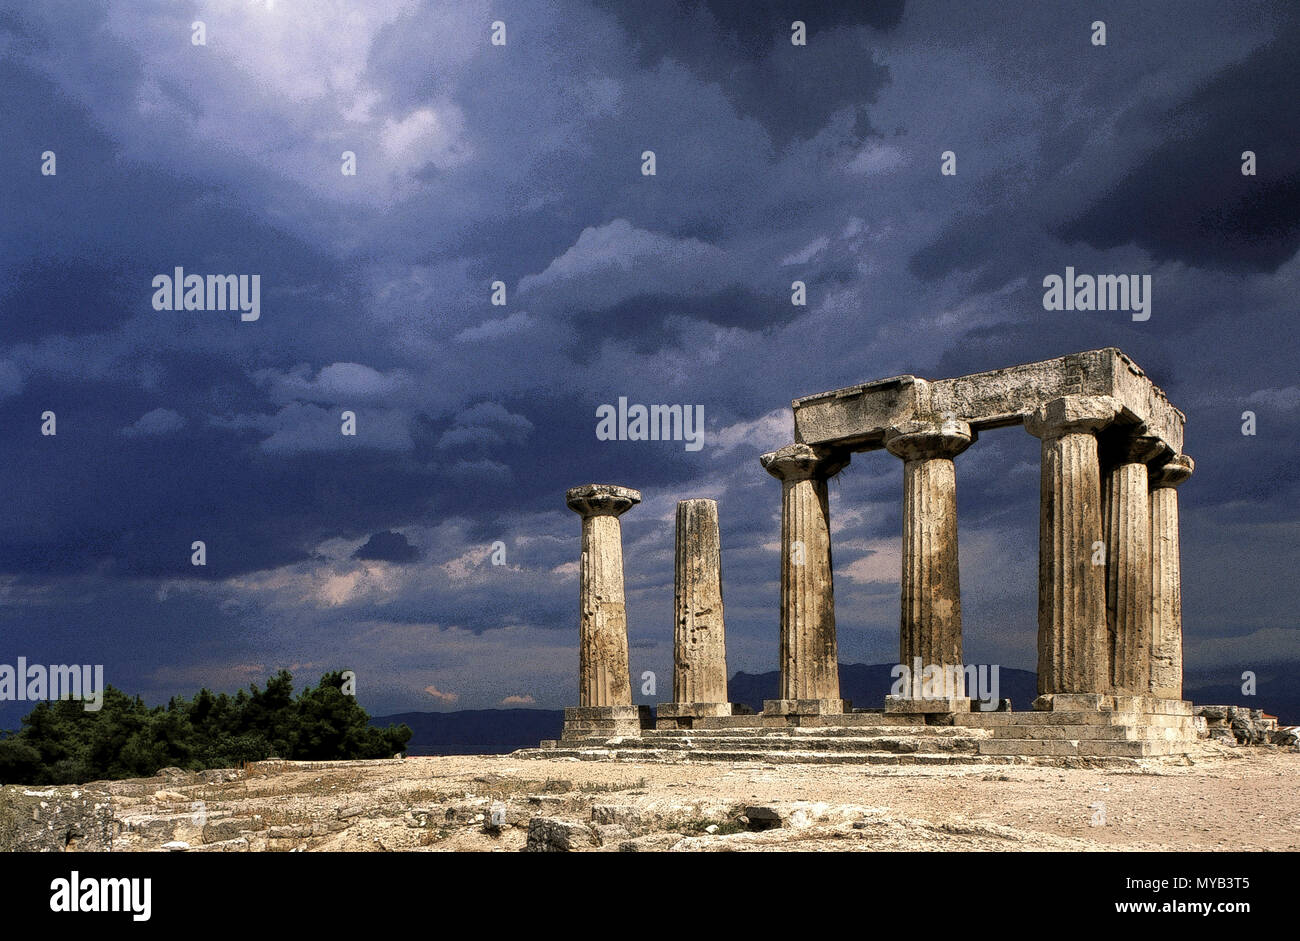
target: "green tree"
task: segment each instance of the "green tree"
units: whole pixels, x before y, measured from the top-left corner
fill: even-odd
[[[364,759],[386,757],[404,749],[413,732],[405,725],[380,729],[369,726],[369,716],[352,695],[343,693],[343,672],[326,673],[317,687],[307,687],[295,699],[291,673],[281,670],[260,690],[253,684],[233,697],[203,689],[191,700],[176,696],[164,707],[147,707],[139,697],[132,697],[108,685],[100,711],[86,712],[81,701],[40,702],[24,719],[20,731],[0,738],[0,783],[76,783],[99,779],[149,776],[165,765],[194,770],[225,767],[275,756],[296,760]]]

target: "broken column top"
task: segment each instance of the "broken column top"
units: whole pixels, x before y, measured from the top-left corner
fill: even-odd
[[[1185,455],[1175,455],[1166,463],[1153,470],[1151,481],[1153,487],[1176,487],[1187,480],[1193,474],[1195,466],[1193,459]]]
[[[849,455],[842,450],[830,449],[815,449],[804,444],[796,443],[762,455],[759,459],[762,467],[775,477],[784,480],[800,480],[817,476],[826,477],[833,476],[848,463]]]
[[[882,448],[885,432],[909,422],[954,420],[968,423],[974,431],[1021,424],[1040,407],[1063,396],[1111,396],[1119,405],[1118,421],[1158,440],[1174,456],[1182,451],[1185,416],[1170,404],[1166,396],[1125,353],[1116,348],[1106,348],[949,379],[927,380],[908,375],[883,379],[793,400],[796,442],[817,446],[838,446],[860,451]]]
[[[620,515],[641,501],[642,497],[640,491],[616,485],[602,484],[588,484],[569,489],[566,493],[566,503],[571,509],[585,516],[600,515]]]

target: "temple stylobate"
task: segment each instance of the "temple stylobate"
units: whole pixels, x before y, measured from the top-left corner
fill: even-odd
[[[1178,488],[1195,466],[1183,452],[1184,417],[1124,352],[1110,348],[939,381],[904,375],[795,399],[793,443],[760,457],[761,466],[781,483],[779,634],[779,689],[756,716],[750,707],[728,702],[718,505],[710,500],[682,500],[677,512],[673,702],[634,705],[630,681],[619,517],[641,500],[639,491],[612,485],[589,485],[568,491],[568,504],[583,516],[580,623],[580,706],[567,709],[563,735],[543,748],[571,748],[583,758],[649,749],[667,755],[699,754],[724,758],[771,753],[773,746],[861,761],[892,760],[881,749],[908,752],[926,745],[939,749],[925,761],[964,751],[984,756],[1129,758],[1186,753],[1204,724],[1183,699]],[[991,430],[1018,425],[1041,441],[1037,663],[1038,696],[1030,713],[1017,713],[981,680],[975,703],[972,666],[964,663],[956,488],[961,456]],[[855,708],[840,691],[828,482],[855,458],[877,450],[903,462],[899,663],[912,678],[875,705]],[[934,727],[962,727],[940,736]]]

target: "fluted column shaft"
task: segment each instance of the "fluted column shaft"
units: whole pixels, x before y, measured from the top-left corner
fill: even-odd
[[[638,491],[609,485],[588,485],[569,490],[566,496],[569,507],[582,515],[582,533],[580,589],[579,706],[631,706],[632,702],[629,667],[620,516],[642,499]]]
[[[1152,695],[1173,699],[1182,699],[1182,643],[1179,518],[1177,487],[1191,476],[1195,466],[1191,458],[1180,455],[1151,471],[1150,511],[1151,581],[1151,610],[1152,632],[1149,687]]]
[[[781,580],[781,624],[780,628],[781,700],[836,700],[840,698],[837,643],[834,613],[831,547],[827,479],[845,466],[848,458],[825,454],[805,445],[796,444],[762,456],[761,461],[767,471],[782,481]]]
[[[1109,688],[1109,674],[1105,566],[1092,564],[1097,544],[1104,545],[1097,431],[1112,422],[1119,406],[1111,397],[1071,395],[1056,399],[1041,407],[1026,420],[1026,429],[1041,439],[1041,496],[1040,507],[1038,693],[1101,693]]]
[[[1150,510],[1149,506],[1147,461],[1162,449],[1159,440],[1143,436],[1125,435],[1104,448],[1108,471],[1103,485],[1107,611],[1110,682],[1115,691],[1131,695],[1146,695],[1150,683],[1151,596]]]
[[[676,521],[675,571],[674,701],[678,703],[724,703],[728,702],[724,618],[720,571],[720,540],[717,503],[711,499],[695,499],[678,502]]]
[[[958,533],[954,457],[970,445],[975,438],[967,423],[952,421],[943,424],[910,422],[889,431],[883,440],[888,451],[904,460],[904,483],[900,637],[900,662],[911,671],[919,658],[922,668],[937,666],[957,683],[948,693],[958,698],[965,697],[962,646],[961,608],[958,559]]]

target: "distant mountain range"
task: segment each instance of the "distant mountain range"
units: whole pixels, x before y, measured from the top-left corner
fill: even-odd
[[[369,724],[380,727],[404,723],[412,729],[414,734],[407,747],[407,755],[505,754],[524,747],[536,747],[541,739],[559,739],[563,723],[563,710],[511,708],[505,709],[466,710],[447,712],[410,712],[374,717]]]
[[[527,709],[516,708],[431,712],[409,712],[372,718],[371,725],[406,724],[415,732],[407,748],[411,755],[505,754],[524,747],[534,747],[543,739],[559,738],[563,722],[563,710]],[[1239,685],[1188,686],[1183,696],[1199,704],[1224,704],[1252,706],[1278,716],[1282,725],[1300,722],[1300,691],[1270,694],[1264,702],[1241,696]],[[857,707],[879,708],[893,685],[891,676],[892,664],[840,664],[841,693]],[[780,673],[773,671],[759,674],[737,673],[729,681],[731,700],[761,711],[763,700],[777,698]],[[1006,668],[999,668],[997,698],[1010,698],[1015,711],[1029,711],[1038,686],[1035,672]]]
[[[895,664],[880,664],[870,665],[841,663],[839,667],[841,692],[842,697],[851,701],[856,708],[881,708],[895,681],[891,674]],[[777,698],[779,686],[779,671],[757,674],[737,673],[730,679],[728,689],[733,702],[745,704],[759,712],[764,700]],[[1002,667],[998,671],[998,690],[989,692],[996,699],[1011,698],[1014,711],[1028,710],[1037,694],[1035,672]]]

